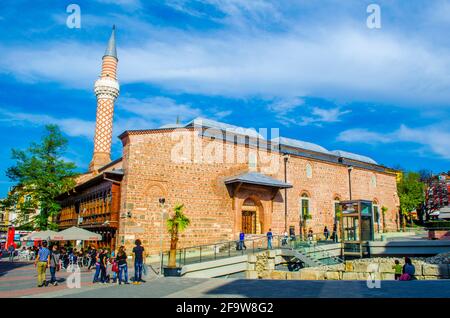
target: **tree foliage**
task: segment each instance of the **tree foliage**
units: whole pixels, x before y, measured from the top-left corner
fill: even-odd
[[[420,204],[424,201],[425,197],[424,190],[424,185],[421,181],[421,174],[414,172],[406,172],[398,183],[397,188],[400,201],[400,206],[402,214],[406,217],[411,212],[418,208]]]
[[[12,159],[15,160],[15,165],[7,169],[6,175],[17,184],[8,195],[6,201],[9,208],[15,208],[18,214],[18,222],[22,221],[35,211],[40,209],[40,213],[30,220],[34,228],[42,230],[49,229],[55,229],[57,225],[52,222],[59,211],[60,207],[54,198],[58,195],[72,188],[75,184],[74,177],[76,176],[74,169],[76,168],[74,163],[67,162],[62,158],[67,146],[67,141],[62,135],[57,125],[47,125],[45,128],[45,133],[40,142],[41,143],[33,143],[25,150],[12,149]]]

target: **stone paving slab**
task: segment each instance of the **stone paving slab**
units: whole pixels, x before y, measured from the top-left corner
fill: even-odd
[[[444,298],[450,298],[450,280],[418,281],[401,282],[397,281],[381,281],[381,288],[368,289],[366,281],[326,281],[272,280],[224,279],[158,277],[152,276],[148,278],[146,283],[139,285],[91,284],[93,272],[82,272],[81,279],[81,288],[68,288],[64,282],[57,287],[52,286],[41,288],[36,288],[36,270],[32,264],[11,265],[5,264],[0,264],[0,298],[7,297],[69,298],[158,298],[162,297],[171,298],[308,298]],[[70,273],[58,272],[58,277],[64,280]],[[128,275],[132,278],[132,269]]]

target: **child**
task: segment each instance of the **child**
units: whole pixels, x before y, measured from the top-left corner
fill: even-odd
[[[395,271],[394,277],[395,275],[395,280],[399,280],[399,279],[402,274],[402,267],[397,259],[396,261],[395,259],[395,265],[392,266],[392,267]]]

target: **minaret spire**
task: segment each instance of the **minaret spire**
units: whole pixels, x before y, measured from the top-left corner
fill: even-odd
[[[95,171],[107,164],[111,161],[111,155],[112,133],[113,123],[114,103],[119,94],[119,84],[117,80],[117,65],[118,61],[116,47],[115,26],[113,26],[112,31],[107,48],[103,57],[102,68],[100,78],[95,82],[94,89],[97,99],[97,105],[96,124],[94,142],[94,151],[92,160],[89,167],[89,171]]]
[[[115,25],[113,25],[112,30],[112,32],[109,40],[108,45],[105,51],[104,57],[107,56],[111,56],[117,59],[118,61],[116,48],[115,29]]]

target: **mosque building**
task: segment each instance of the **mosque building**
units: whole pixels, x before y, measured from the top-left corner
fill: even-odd
[[[115,248],[124,244],[129,251],[136,239],[140,238],[148,254],[158,254],[160,249],[160,236],[163,232],[164,251],[169,249],[170,239],[165,226],[165,220],[176,204],[184,204],[186,214],[192,223],[180,237],[179,248],[235,240],[241,231],[249,235],[264,235],[270,228],[274,234],[282,234],[286,231],[298,234],[306,228],[321,233],[325,225],[331,230],[337,218],[339,200],[361,199],[373,202],[374,228],[379,231],[395,230],[399,203],[396,185],[396,171],[379,164],[371,158],[339,150],[331,151],[312,143],[264,133],[204,118],[196,118],[187,123],[168,125],[152,129],[124,131],[119,137],[123,146],[121,158],[110,160],[111,152],[114,105],[120,91],[117,74],[118,61],[114,27],[103,60],[100,77],[95,83],[94,90],[97,97],[97,108],[93,156],[88,172],[80,176],[74,189],[57,197],[62,205],[58,220],[60,229],[77,226],[102,234],[103,240],[97,245]],[[388,208],[381,223],[381,207]],[[159,204],[163,198],[166,205]]]

